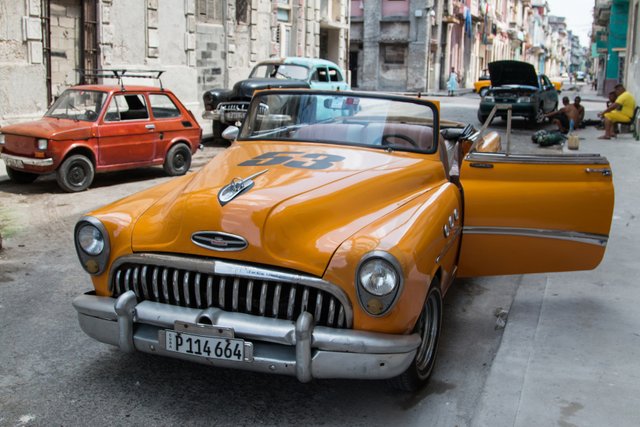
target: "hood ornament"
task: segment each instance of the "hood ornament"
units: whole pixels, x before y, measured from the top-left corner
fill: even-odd
[[[233,178],[232,181],[221,189],[218,194],[218,200],[222,207],[223,206],[244,192],[250,190],[254,185],[253,179],[267,172],[269,170],[266,169],[245,178]]]

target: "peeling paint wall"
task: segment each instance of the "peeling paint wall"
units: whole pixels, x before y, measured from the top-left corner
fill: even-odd
[[[0,126],[18,121],[37,117],[43,113],[46,108],[47,92],[44,78],[45,72],[42,54],[42,36],[39,17],[41,12],[39,0],[0,2]]]

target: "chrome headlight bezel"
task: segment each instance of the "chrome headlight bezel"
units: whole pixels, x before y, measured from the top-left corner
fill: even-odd
[[[400,264],[394,256],[385,251],[376,250],[368,253],[363,256],[357,266],[355,277],[356,288],[359,304],[367,314],[373,317],[381,317],[389,313],[397,301],[404,284],[404,278]],[[361,274],[365,268],[369,267],[373,263],[377,263],[379,267],[384,268],[395,276],[395,284],[387,293],[375,293],[363,283]]]
[[[48,147],[48,139],[42,138],[38,138],[36,142],[36,146],[39,151],[45,151]]]
[[[90,275],[99,275],[104,272],[110,255],[110,243],[108,233],[104,224],[95,217],[85,216],[79,220],[74,229],[74,240],[76,251],[82,266]],[[97,233],[96,235],[101,237],[101,242],[95,244],[101,249],[93,252],[86,249],[87,245],[81,244],[80,240],[81,234],[85,230]]]

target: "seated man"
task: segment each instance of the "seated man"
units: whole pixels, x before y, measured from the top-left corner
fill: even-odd
[[[569,98],[565,96],[562,100],[563,104],[563,108],[553,112],[545,114],[546,117],[552,118],[553,123],[557,125],[560,132],[564,133],[566,134],[570,129],[570,124],[572,120],[574,123],[574,128],[578,121],[579,117],[578,111],[575,106],[571,104]]]
[[[615,127],[616,123],[629,123],[634,113],[636,103],[632,95],[628,92],[626,90],[622,84],[617,84],[614,89],[617,96],[616,100],[609,107],[599,114],[600,117],[604,117],[605,134],[598,139],[610,139],[616,136],[615,131]]]
[[[577,95],[574,99],[574,103],[573,105],[576,109],[578,113],[578,119],[574,126],[577,128],[584,128],[585,126],[584,124],[585,110],[584,106],[581,105],[581,97]]]

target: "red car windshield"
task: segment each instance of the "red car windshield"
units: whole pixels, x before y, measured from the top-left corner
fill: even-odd
[[[93,122],[97,120],[104,104],[107,93],[96,91],[90,91],[74,89],[69,89],[64,92],[54,103],[46,113],[45,117]]]

